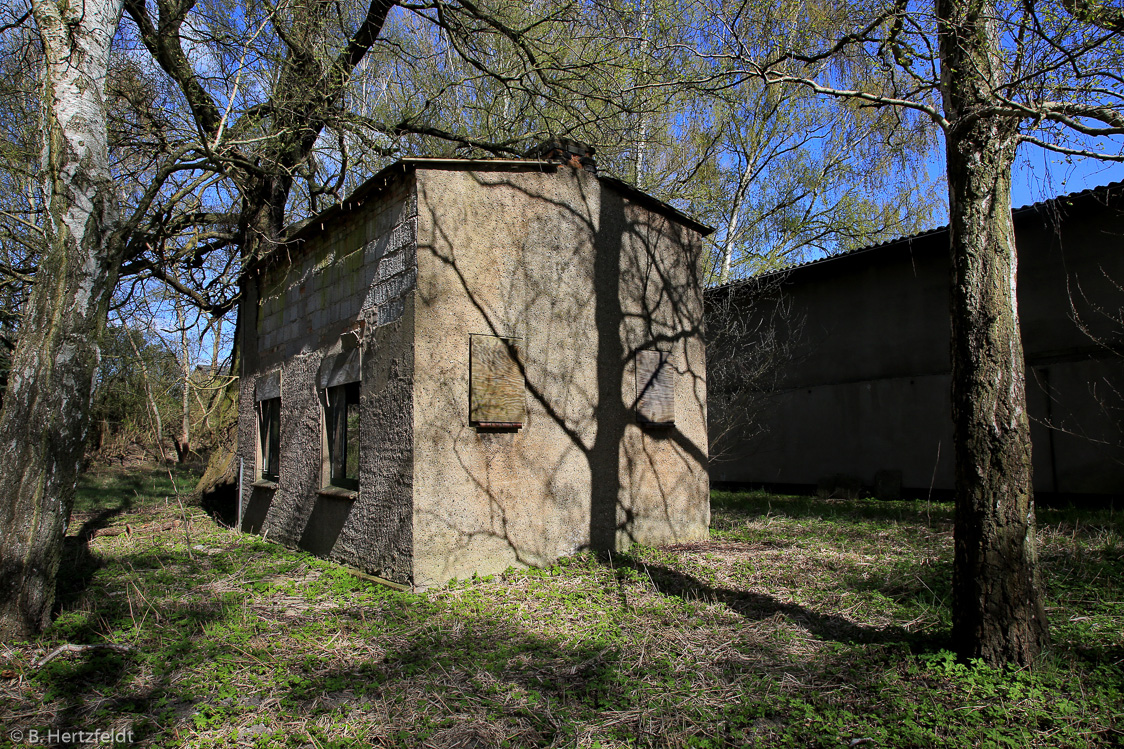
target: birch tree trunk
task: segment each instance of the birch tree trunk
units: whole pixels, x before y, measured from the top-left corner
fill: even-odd
[[[192,387],[191,351],[189,344],[186,313],[183,300],[177,297],[174,303],[180,339],[180,352],[179,361],[182,378],[181,409],[181,417],[179,437],[175,442],[178,463],[184,463],[190,454],[191,449],[190,424],[191,391]]]
[[[1016,303],[1016,256],[1010,200],[1011,167],[1017,142],[1018,119],[994,113],[999,68],[995,9],[989,0],[935,0],[941,39],[942,87],[946,116],[951,125],[946,134],[952,264],[952,392],[956,473],[955,551],[953,581],[953,639],[961,658],[980,658],[989,663],[1030,664],[1047,641],[1047,625],[1037,564],[1031,472],[1031,445],[1025,399],[1025,370]]]
[[[119,269],[121,244],[115,234],[119,219],[117,196],[109,166],[104,90],[111,43],[121,11],[120,0],[32,0],[32,10],[44,48],[45,165],[46,193],[49,197],[48,242],[22,322],[0,425],[0,488],[0,640],[25,639],[40,631],[49,621],[55,594],[55,580],[86,437],[94,374],[100,359],[99,343]]]
[[[753,160],[750,153],[746,153],[746,165],[740,178],[733,200],[731,211],[731,218],[726,233],[722,254],[722,263],[719,278],[719,284],[724,284],[728,281],[731,270],[734,246],[744,199],[752,174]]]

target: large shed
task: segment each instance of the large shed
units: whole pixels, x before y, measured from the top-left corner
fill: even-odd
[[[403,159],[375,176],[342,204],[304,224],[244,285],[239,444],[244,476],[240,493],[241,527],[398,583],[422,587],[522,564],[541,565],[584,548],[621,549],[634,542],[656,544],[705,539],[709,522],[701,270],[704,226],[619,180],[596,176],[587,153],[571,159],[565,143],[551,158],[518,160]]]
[[[766,349],[775,360],[743,368],[765,376],[748,388],[752,407],[720,414],[721,393],[712,398],[711,442],[713,483],[847,494],[866,488],[884,496],[950,494],[954,487],[950,377],[950,250],[946,227],[707,291],[708,326],[735,321],[748,336],[735,353],[714,346],[709,352],[712,385],[719,390],[736,358]],[[1118,183],[1017,209],[1013,213],[1018,258],[1017,297],[1026,366],[1027,400],[1033,447],[1033,483],[1037,495],[1082,500],[1124,495],[1124,184]],[[751,419],[751,428],[739,430],[724,417]]]

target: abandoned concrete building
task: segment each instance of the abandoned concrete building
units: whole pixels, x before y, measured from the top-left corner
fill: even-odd
[[[865,489],[881,496],[949,494],[954,486],[950,389],[949,253],[947,229],[943,228],[707,291],[707,329],[736,322],[728,345],[745,358],[739,368],[753,383],[729,375],[730,353],[710,346],[711,479],[714,484],[752,485],[840,495]],[[1031,419],[1034,487],[1040,498],[1104,501],[1105,495],[1124,496],[1124,184],[1118,183],[1018,209],[1014,213],[1018,256],[1017,295],[1026,362],[1028,412]]]
[[[541,565],[582,548],[614,548],[706,538],[709,521],[701,271],[703,225],[618,180],[596,175],[589,151],[571,159],[564,143],[550,155],[522,160],[403,159],[379,173],[342,204],[305,223],[244,285],[239,443],[244,475],[239,507],[241,527],[400,584],[422,587],[519,565]]]

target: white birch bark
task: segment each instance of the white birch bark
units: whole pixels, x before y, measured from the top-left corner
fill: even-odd
[[[181,464],[186,460],[190,451],[190,399],[192,386],[191,353],[189,342],[186,315],[183,301],[177,297],[175,301],[175,308],[180,337],[180,355],[179,360],[181,371],[183,387],[181,395],[181,406],[182,410],[179,439],[177,445],[177,459]]]
[[[0,485],[5,489],[0,498],[0,641],[31,637],[48,623],[55,594],[55,582],[86,436],[94,375],[100,359],[99,343],[120,263],[118,202],[109,163],[104,93],[111,44],[122,8],[120,0],[32,0],[32,10],[44,48],[45,193],[49,198],[48,242],[22,322],[0,425]]]
[[[748,153],[746,159],[746,165],[740,178],[734,197],[730,221],[728,225],[722,251],[722,265],[719,280],[720,285],[726,283],[729,279],[732,263],[732,257],[745,194],[748,189],[753,167],[753,160]]]

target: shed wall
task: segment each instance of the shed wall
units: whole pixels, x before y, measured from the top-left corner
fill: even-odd
[[[414,407],[414,530],[416,583],[426,586],[473,572],[494,572],[515,564],[541,564],[589,545],[621,548],[634,540],[651,543],[705,538],[709,520],[705,419],[705,368],[701,337],[700,244],[698,236],[661,216],[631,204],[592,175],[565,167],[549,172],[418,171],[419,218]],[[469,335],[475,333],[521,338],[526,380],[526,418],[521,429],[484,430],[469,424]],[[676,356],[676,426],[659,434],[641,430],[635,420],[635,351],[659,347],[671,349]]]
[[[412,364],[412,295],[416,280],[416,202],[411,178],[403,178],[358,211],[348,212],[278,258],[247,290],[244,300],[243,364],[238,445],[246,470],[242,493],[244,529],[399,582],[408,582],[412,574],[411,539],[412,410],[409,381]],[[323,492],[324,428],[318,374],[325,357],[342,353],[353,336],[361,350],[360,440],[375,458],[360,461],[360,489],[354,497],[342,492]],[[257,416],[253,401],[257,381],[281,370],[281,440],[279,476],[275,485],[259,481]]]
[[[742,484],[767,483],[813,486],[835,473],[854,476],[871,486],[878,471],[901,471],[903,486],[918,491],[951,491],[954,486],[950,392],[949,256],[946,233],[938,232],[790,271],[769,293],[734,296],[746,315],[763,320],[775,319],[778,335],[794,344],[786,359],[778,363],[775,391],[762,396],[757,417],[762,430],[749,440],[735,440],[713,467],[712,480]],[[1118,352],[1123,335],[1124,221],[1119,210],[1086,199],[1080,206],[1018,214],[1016,225],[1019,313],[1027,365],[1027,401],[1032,427],[1035,491],[1062,494],[1124,494],[1124,367]],[[715,432],[722,430],[722,414],[716,414]],[[710,292],[714,304],[721,293]],[[727,356],[712,350],[711,358]]]

